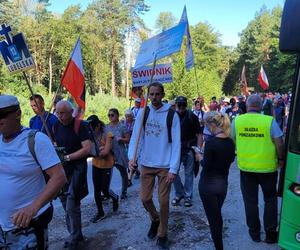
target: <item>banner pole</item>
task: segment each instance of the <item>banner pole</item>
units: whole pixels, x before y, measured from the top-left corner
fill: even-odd
[[[198,94],[197,99],[200,94],[199,92],[198,81],[197,73],[195,65],[194,66],[194,70],[196,82],[196,86],[197,94],[197,96]]]
[[[141,124],[140,127],[139,127],[137,139],[134,150],[133,158],[133,162],[136,163],[137,159],[137,153],[138,147],[140,140],[141,134],[143,127],[143,123],[145,115],[147,105],[149,96],[149,88],[147,91],[145,102],[145,106],[142,111],[141,122],[140,120]],[[154,61],[152,69],[152,74],[150,80],[150,82],[148,86],[152,84],[154,75],[154,71],[156,66],[156,62],[157,54],[155,54],[154,59]],[[130,170],[129,176],[128,178],[130,182],[131,180],[133,175],[135,171],[136,170]]]
[[[34,99],[34,94],[29,82],[29,81],[25,72],[23,70],[23,75],[24,77],[31,94],[31,95],[33,98],[33,100],[36,106],[39,108],[39,106],[35,98]],[[40,117],[44,127],[45,127],[46,132],[52,143],[53,144],[54,142],[50,132],[46,124],[46,122],[43,116],[39,114],[39,118]]]

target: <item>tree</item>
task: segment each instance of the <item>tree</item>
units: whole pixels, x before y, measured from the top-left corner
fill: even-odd
[[[155,27],[159,33],[166,30],[170,28],[176,24],[177,20],[171,12],[160,12],[157,18],[155,23]]]

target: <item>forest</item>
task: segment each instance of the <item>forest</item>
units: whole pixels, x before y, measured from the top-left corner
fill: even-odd
[[[81,40],[81,44],[87,94],[87,105],[88,113],[93,113],[105,98],[107,106],[120,102],[120,108],[124,108],[128,105],[131,85],[130,69],[134,64],[141,42],[177,24],[179,20],[170,12],[164,12],[158,13],[155,30],[150,30],[143,21],[142,15],[151,9],[143,0],[94,0],[84,10],[78,5],[69,6],[62,14],[52,13],[48,8],[51,4],[51,0],[0,0],[0,22],[11,26],[14,34],[22,31],[36,64],[35,69],[27,72],[30,83],[36,92],[40,92],[50,100],[60,84],[60,79],[78,36]],[[270,91],[286,92],[291,88],[296,58],[291,55],[282,54],[279,50],[279,36],[282,7],[278,6],[270,10],[263,5],[239,35],[241,39],[235,48],[222,45],[221,34],[207,22],[201,22],[190,26],[195,63],[194,68],[187,72],[184,65],[185,55],[184,42],[182,50],[178,53],[158,61],[172,63],[173,71],[173,83],[166,85],[166,98],[170,100],[179,95],[184,95],[191,99],[200,95],[206,98],[236,95],[240,93],[239,86],[242,68],[245,64],[248,86],[261,91],[257,79],[259,68],[263,65],[270,82]],[[9,74],[4,62],[0,59],[0,93],[11,93],[28,99],[29,93],[22,74]]]

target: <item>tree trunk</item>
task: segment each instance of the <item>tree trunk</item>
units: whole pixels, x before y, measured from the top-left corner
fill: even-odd
[[[116,89],[115,74],[115,61],[113,51],[112,53],[111,68],[111,95],[114,97],[116,94]]]
[[[52,80],[53,82],[52,78],[53,80],[52,71],[52,55],[50,52],[49,59],[49,94],[53,93],[52,92]]]

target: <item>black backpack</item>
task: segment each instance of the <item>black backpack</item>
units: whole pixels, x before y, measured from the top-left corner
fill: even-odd
[[[172,135],[171,131],[173,119],[174,115],[176,111],[174,109],[170,108],[169,108],[166,120],[167,127],[168,133],[168,142],[171,143],[172,143]],[[143,124],[144,129],[145,129],[145,125],[148,118],[150,111],[150,109],[147,105],[146,108],[144,117]]]

